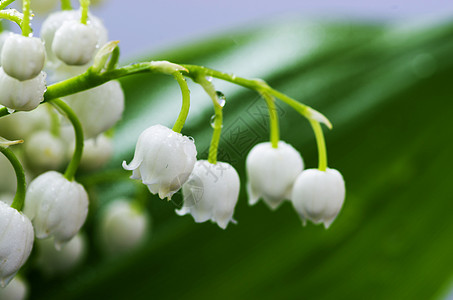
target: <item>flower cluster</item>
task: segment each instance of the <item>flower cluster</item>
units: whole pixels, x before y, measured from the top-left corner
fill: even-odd
[[[0,228],[0,284],[3,288],[12,280],[10,287],[0,291],[0,297],[25,298],[26,286],[16,274],[28,259],[34,244],[37,248],[36,261],[42,272],[50,276],[70,271],[83,260],[89,240],[81,230],[88,216],[89,200],[96,191],[97,181],[110,183],[124,175],[85,177],[85,181],[80,179],[78,169],[88,173],[98,170],[105,166],[113,154],[112,129],[121,118],[125,107],[125,97],[119,81],[113,80],[125,76],[149,72],[174,76],[180,87],[183,101],[181,111],[172,129],[162,125],[151,126],[143,131],[138,138],[134,155],[129,164],[123,161],[122,168],[132,172],[130,178],[142,181],[146,187],[134,184],[135,197],[117,195],[99,206],[99,212],[93,211],[96,242],[105,254],[120,255],[138,248],[149,237],[151,221],[141,191],[150,192],[170,201],[180,189],[184,203],[175,210],[179,216],[191,215],[196,223],[211,221],[223,229],[236,222],[233,216],[240,192],[240,177],[235,168],[227,162],[216,161],[223,123],[223,108],[226,102],[225,96],[217,91],[209,78],[214,77],[251,88],[262,96],[269,108],[271,141],[256,145],[249,153],[245,163],[249,204],[254,206],[261,198],[273,211],[289,199],[305,225],[307,219],[316,224],[322,223],[328,229],[341,209],[345,196],[345,185],[342,175],[336,170],[328,168],[321,123],[331,125],[322,114],[273,89],[263,81],[247,79],[197,66],[175,64],[165,61],[137,63],[118,68],[119,49],[116,42],[108,42],[107,30],[99,19],[88,13],[89,0],[81,0],[81,10],[66,9],[49,15],[42,25],[40,38],[32,36],[30,26],[30,1],[24,1],[24,14],[19,14],[22,35],[5,32],[0,34],[0,146]],[[286,102],[310,121],[315,133],[320,157],[319,168],[304,170],[304,162],[299,152],[292,146],[279,139],[278,119],[274,111],[274,97]],[[180,134],[190,108],[190,93],[185,77],[190,78],[204,89],[213,102],[214,114],[212,121],[213,133],[207,159],[197,159],[197,149],[193,138]],[[59,81],[48,85],[46,81]],[[49,9],[43,6],[36,11]],[[56,3],[48,2],[50,8]]]

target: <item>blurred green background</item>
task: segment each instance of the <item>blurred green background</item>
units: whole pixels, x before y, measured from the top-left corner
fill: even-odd
[[[228,97],[224,111],[225,121],[219,158],[235,166],[241,177],[241,194],[235,213],[238,225],[230,224],[225,232],[212,223],[196,224],[190,216],[179,217],[173,212],[181,202],[180,192],[169,203],[147,193],[147,205],[153,218],[153,231],[145,245],[133,253],[114,258],[104,258],[97,249],[95,235],[90,235],[90,254],[85,263],[73,273],[54,279],[46,279],[33,269],[29,271],[32,299],[426,299],[446,297],[453,274],[453,208],[451,158],[453,151],[451,127],[453,56],[453,24],[391,26],[348,22],[328,23],[288,21],[225,35],[183,47],[137,59],[164,59],[179,63],[199,64],[246,77],[260,77],[279,90],[324,113],[333,123],[333,131],[325,129],[330,167],[340,170],[345,178],[347,191],[344,207],[329,230],[310,223],[304,228],[289,201],[273,212],[262,201],[251,208],[247,203],[244,166],[246,155],[253,145],[268,139],[266,104],[253,92],[218,81],[213,82]],[[97,184],[88,187],[94,205],[85,230],[93,233],[98,215],[95,209],[120,196],[133,196],[135,184],[131,181],[109,179],[128,175],[121,167],[121,162],[132,158],[136,140],[143,129],[158,122],[170,127],[176,118],[181,101],[178,87],[171,77],[139,75],[122,80],[127,102],[126,113],[117,128],[115,137],[116,151],[113,161],[101,175],[79,174],[80,181]],[[277,103],[281,122],[281,138],[302,152],[306,167],[317,167],[316,144],[308,122],[283,103]],[[191,112],[183,133],[195,138],[199,159],[206,159],[211,130],[209,123],[213,110],[209,99],[198,86],[191,84],[192,96]]]

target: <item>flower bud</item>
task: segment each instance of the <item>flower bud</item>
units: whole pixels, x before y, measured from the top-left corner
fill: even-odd
[[[0,103],[10,109],[15,110],[29,111],[35,109],[44,98],[43,96],[46,89],[46,73],[42,72],[37,76],[29,80],[21,81],[9,76],[4,72],[3,67],[0,67]]]
[[[98,37],[94,28],[76,21],[65,21],[62,25],[55,33],[52,45],[52,50],[58,58],[68,65],[84,65],[91,61],[95,52],[98,42]]]
[[[67,21],[76,21],[80,22],[81,14],[80,10],[63,10],[50,14],[43,23],[40,31],[41,37],[44,41],[45,45],[48,63],[51,69],[55,69],[65,64],[59,61],[52,50],[52,46],[56,31]],[[98,40],[97,49],[103,45],[107,42],[108,38],[108,33],[101,20],[89,13],[89,21],[87,22],[87,26],[91,27],[95,30]]]
[[[24,143],[25,153],[28,162],[31,167],[40,170],[44,170],[57,169],[61,166],[65,159],[65,146],[60,138],[54,136],[48,131],[40,131],[35,133]]]
[[[197,161],[189,178],[182,188],[184,203],[183,208],[175,211],[179,215],[191,214],[197,223],[203,222],[210,220],[217,223],[220,228],[225,229],[230,221],[235,222],[233,219],[234,210],[238,199],[240,184],[238,173],[230,164],[222,162],[217,162],[216,164],[212,164],[205,160]]]
[[[189,176],[194,167],[197,152],[193,140],[162,125],[156,125],[148,128],[139,136],[135,151],[134,157],[129,165],[123,160],[123,168],[127,170],[133,170],[132,179],[139,179],[147,186],[151,193],[155,194],[158,193],[161,199],[167,198],[171,199],[172,195],[178,191]]]
[[[45,49],[41,39],[33,37],[28,37],[17,34],[11,34],[4,43],[1,54],[1,63],[5,73],[14,78],[21,81],[32,79],[40,74],[44,66],[45,58]]]
[[[32,224],[26,216],[3,202],[0,202],[0,259],[1,263],[0,274],[0,286],[5,287],[27,260],[30,254],[33,245],[34,237]]]
[[[265,202],[271,209],[275,209],[281,204],[284,199],[290,199],[293,184],[297,176],[302,172],[304,165],[301,155],[290,145],[280,140],[277,148],[273,148],[269,142],[259,144],[253,147],[247,157],[246,165],[248,180],[247,188],[249,199],[249,204],[253,205],[262,197]]]
[[[316,224],[324,223],[326,230],[335,219],[341,209],[345,196],[345,184],[342,176],[336,169],[329,169],[322,171],[315,169],[307,169],[298,176],[294,184],[291,199],[295,209],[299,214],[305,226],[307,219]]]
[[[32,220],[35,230],[36,238],[41,239],[49,237],[53,237],[55,241],[55,246],[57,249],[74,237],[84,223],[88,212],[88,196],[83,186],[74,181],[69,181],[60,173],[53,171],[48,171],[35,178],[30,184],[27,191],[24,210],[25,214]]]
[[[6,287],[2,288],[0,288],[0,299],[5,300],[22,300],[26,299],[28,292],[28,287],[24,280],[19,276],[15,276]]]
[[[92,138],[107,130],[116,124],[121,118],[124,108],[124,95],[120,83],[117,81],[111,81],[97,87],[64,98],[77,115],[82,125],[86,139]]]
[[[37,240],[37,262],[42,271],[47,274],[50,275],[65,273],[75,268],[83,259],[86,252],[86,239],[81,233],[77,233],[69,242],[62,246],[60,250],[57,250],[54,246],[54,240],[51,238]]]
[[[148,234],[149,227],[149,218],[147,213],[136,207],[129,201],[120,199],[109,203],[103,212],[101,216],[99,228],[99,234],[101,246],[105,252],[114,255],[124,253],[134,249],[142,243]]]

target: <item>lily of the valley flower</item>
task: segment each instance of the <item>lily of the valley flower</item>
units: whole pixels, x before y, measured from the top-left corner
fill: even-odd
[[[32,220],[35,230],[36,237],[39,239],[54,237],[56,248],[60,248],[62,244],[66,243],[74,237],[84,223],[88,212],[88,196],[83,186],[74,181],[69,181],[60,173],[54,171],[50,171],[40,175],[31,182],[27,191],[24,210],[25,214]]]
[[[118,81],[110,81],[102,85],[89,90],[78,93],[64,98],[77,115],[83,127],[85,139],[89,139],[97,136],[101,133],[109,129],[121,119],[124,108],[124,94],[120,84]]]
[[[0,104],[12,110],[27,111],[35,109],[44,98],[43,96],[46,89],[46,73],[42,72],[38,75],[30,80],[20,81],[6,74],[2,66],[0,69]]]
[[[140,245],[144,240],[147,235],[149,227],[149,218],[146,212],[139,208],[134,206],[130,201],[119,199],[108,204],[101,217],[99,229],[99,236],[102,248],[107,253],[113,255],[124,253],[133,249]]]
[[[76,234],[69,242],[62,246],[60,250],[55,249],[54,242],[52,238],[37,240],[37,256],[36,261],[42,271],[47,274],[50,275],[65,273],[75,268],[83,259],[86,252],[86,238],[80,233]]]
[[[258,144],[251,150],[247,157],[246,164],[248,180],[247,189],[249,197],[249,204],[253,205],[262,197],[265,202],[271,209],[275,209],[281,204],[284,199],[289,199],[291,195],[292,187],[296,177],[300,174],[303,169],[304,165],[301,155],[290,145],[280,140],[277,148],[273,148],[270,142]]]
[[[305,226],[307,218],[315,224],[324,223],[325,229],[329,227],[335,219],[342,207],[345,196],[345,184],[342,175],[336,169],[329,169],[322,171],[315,169],[307,169],[298,176],[294,184],[291,199],[296,210],[299,214]]]
[[[29,257],[33,245],[34,237],[33,228],[29,219],[23,214],[19,212],[5,203],[0,201],[0,284],[3,288],[9,283]]]
[[[85,65],[93,58],[98,42],[98,37],[94,28],[74,20],[70,20],[63,23],[62,25],[55,33],[52,45],[52,49],[56,56],[65,63],[69,65]]]
[[[217,162],[216,164],[212,164],[205,160],[201,160],[196,162],[194,169],[187,182],[183,185],[182,192],[183,192],[184,204],[182,208],[175,211],[179,215],[191,214],[197,223],[203,222],[210,220],[217,223],[220,228],[225,229],[230,221],[235,222],[233,219],[234,210],[238,199],[240,184],[238,173],[230,164],[222,162]]]
[[[1,54],[1,64],[5,72],[10,76],[18,80],[22,81],[31,79],[39,75],[44,66],[45,58],[45,50],[44,45],[41,39],[33,37],[27,37],[17,34],[11,34],[4,43]]]
[[[162,125],[154,125],[142,132],[138,139],[133,160],[128,164],[123,160],[123,168],[127,170],[134,170],[131,178],[141,180],[147,186],[151,193],[158,194],[161,199],[167,198],[171,199],[172,195],[178,191],[187,180],[194,167],[197,152],[193,140]]]

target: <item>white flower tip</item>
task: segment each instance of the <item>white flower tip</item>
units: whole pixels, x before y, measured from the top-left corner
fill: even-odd
[[[14,277],[17,274],[15,273],[9,276],[3,277],[0,280],[0,286],[3,288],[5,288]]]
[[[319,122],[326,125],[329,129],[332,129],[332,125],[328,118],[326,117],[321,113],[311,108],[309,108],[309,116],[310,118]]]
[[[189,72],[187,69],[177,64],[172,63],[167,61],[151,61],[150,64],[152,68],[155,68],[161,72],[165,74],[169,74],[170,75],[174,73],[175,72],[179,72],[183,71],[185,72]]]

